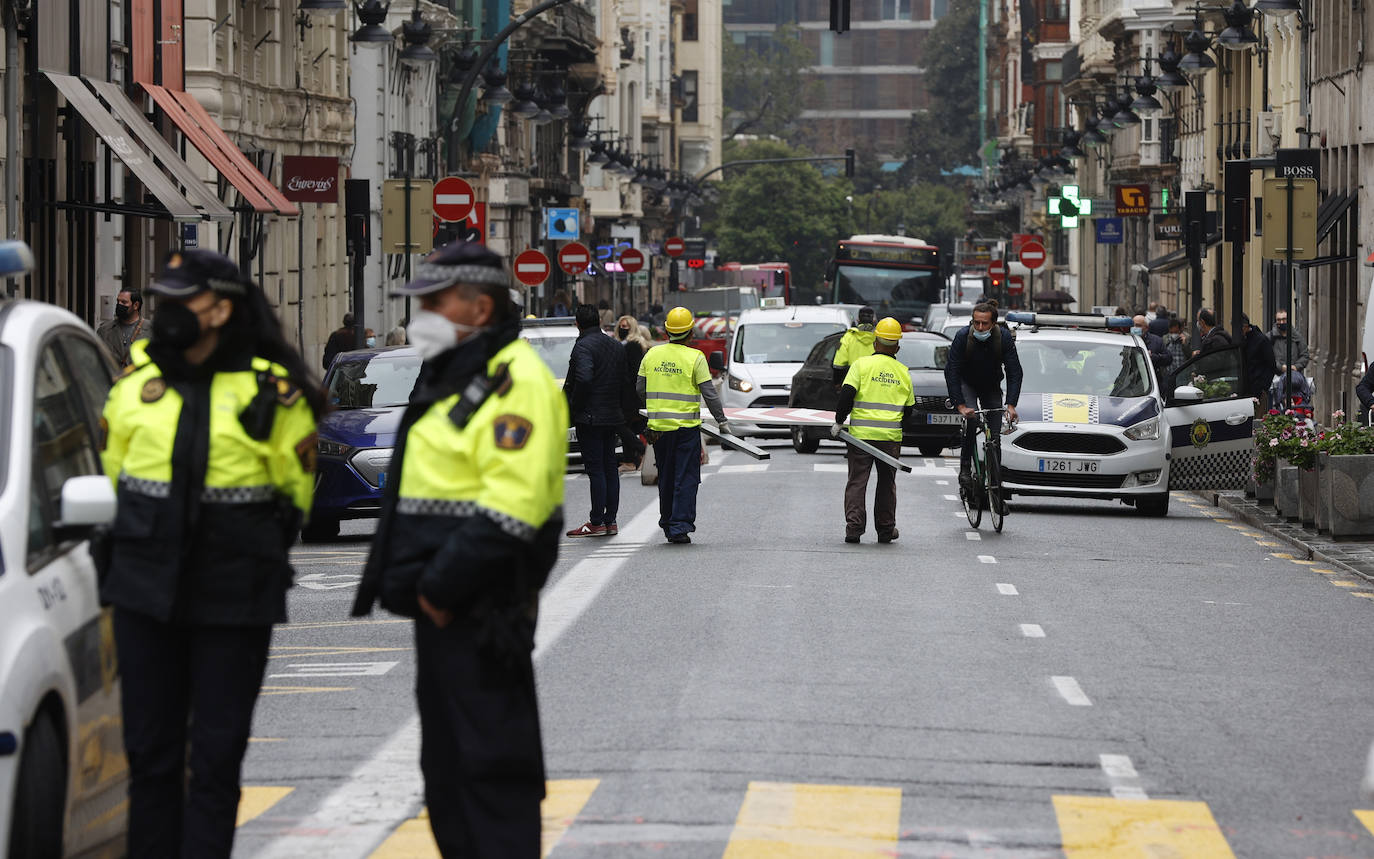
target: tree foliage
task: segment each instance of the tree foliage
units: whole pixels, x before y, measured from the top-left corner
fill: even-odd
[[[798,28],[793,25],[782,25],[759,47],[737,44],[728,32],[724,35],[722,59],[724,100],[724,124],[729,139],[745,134],[789,140],[796,130],[796,122],[805,101],[817,82],[803,71],[814,62],[811,52],[802,42]]]
[[[952,253],[955,240],[966,232],[965,212],[967,200],[962,190],[945,185],[922,184],[917,186],[888,190],[880,187],[869,193],[854,196],[852,208],[855,232],[914,236],[939,247],[945,253]]]
[[[803,290],[819,289],[823,279],[825,266],[833,254],[837,240],[848,235],[852,225],[848,201],[849,185],[844,178],[827,178],[811,163],[785,163],[732,168],[719,186],[721,194],[715,217],[707,225],[707,233],[714,235],[721,259],[742,262],[787,261],[791,266],[794,285]],[[726,160],[797,157],[807,154],[776,141],[758,141],[745,146],[727,146]]]
[[[908,134],[908,161],[914,178],[928,182],[941,181],[942,172],[962,165],[977,164],[980,139],[978,109],[978,0],[951,0],[948,13],[938,21],[925,42],[928,47],[923,56],[925,67],[923,78],[930,108],[913,115]]]

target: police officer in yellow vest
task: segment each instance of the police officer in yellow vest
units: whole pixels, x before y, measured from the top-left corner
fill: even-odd
[[[848,417],[852,434],[894,457],[900,457],[903,419],[915,403],[909,369],[895,358],[902,336],[901,325],[889,316],[878,322],[875,328],[874,354],[855,361],[846,375],[837,406],[832,436],[837,436]],[[850,446],[847,452],[848,476],[844,497],[846,543],[858,543],[866,528],[866,489],[875,458]],[[877,462],[878,476],[874,507],[874,519],[879,543],[897,540],[895,468]]]
[[[353,613],[367,615],[378,598],[388,611],[415,619],[417,695],[422,731],[421,765],[431,828],[442,856],[535,859],[540,853],[540,810],[545,778],[532,660],[538,593],[556,560],[561,529],[568,416],[566,400],[541,357],[519,336],[520,316],[501,257],[478,243],[456,241],[434,252],[396,294],[417,297],[420,306],[406,332],[424,362],[401,423],[380,519]]]
[[[875,337],[874,330],[876,314],[872,307],[864,306],[858,312],[856,325],[850,328],[842,337],[832,362],[834,383],[837,388],[842,385],[851,365],[860,358],[873,354]]]
[[[695,530],[696,504],[701,462],[700,406],[703,398],[722,432],[729,432],[724,412],[703,353],[685,344],[694,328],[695,321],[690,311],[681,306],[668,312],[665,323],[671,342],[652,347],[643,357],[638,372],[637,389],[646,406],[649,436],[653,440],[660,501],[659,525],[670,543],[691,543],[690,533]]]
[[[295,349],[287,343],[260,288],[244,279],[232,259],[201,249],[171,254],[150,289],[161,297],[149,340],[133,343],[130,365],[110,391],[103,413],[103,468],[116,484],[119,512],[98,563],[103,570],[102,598],[114,606],[114,631],[122,677],[123,732],[130,770],[128,852],[131,857],[229,856],[240,794],[240,768],[263,675],[273,623],[285,620],[285,594],[293,579],[287,551],[312,503],[316,418],[324,399]]]

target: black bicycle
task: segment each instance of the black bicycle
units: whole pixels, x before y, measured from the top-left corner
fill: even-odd
[[[992,432],[988,419],[989,415],[1004,411],[1004,409],[974,410],[966,421],[976,421],[974,453],[972,463],[973,485],[970,490],[960,486],[960,497],[971,527],[978,528],[981,522],[983,509],[987,508],[993,527],[997,533],[1002,531],[1008,506],[1001,484],[1000,441]],[[1010,421],[1005,421],[1005,432],[1009,432],[1012,426]]]

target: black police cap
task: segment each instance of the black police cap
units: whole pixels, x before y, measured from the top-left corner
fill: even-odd
[[[197,249],[170,252],[150,287],[151,291],[159,295],[177,298],[186,298],[208,289],[224,295],[244,295],[246,287],[237,264],[230,258],[214,251]]]
[[[409,282],[392,290],[392,296],[419,296],[439,291],[459,283],[486,285],[510,286],[510,277],[500,256],[481,243],[456,240],[435,250],[420,264]]]

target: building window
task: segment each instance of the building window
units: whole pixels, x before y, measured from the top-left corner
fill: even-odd
[[[1069,0],[1050,0],[1046,3],[1045,22],[1065,22],[1069,20]]]
[[[1043,66],[1043,80],[1048,81],[1062,81],[1062,65],[1060,61],[1046,61]]]
[[[911,20],[911,0],[882,0],[882,16],[883,20]]]
[[[819,48],[819,65],[825,67],[834,66],[834,36],[833,32],[827,30],[820,33]]]
[[[937,21],[943,18],[948,13],[948,0],[932,0],[932,12],[931,19]]]
[[[681,74],[682,108],[681,122],[686,123],[699,123],[698,96],[698,72],[694,70],[684,70]]]
[[[1065,266],[1069,264],[1069,230],[1053,230],[1052,248],[1053,258],[1053,264],[1057,266]],[[1088,224],[1091,229],[1091,225],[1087,220],[1080,223]]]
[[[682,37],[684,41],[698,41],[698,8],[699,0],[686,0],[684,8]]]

